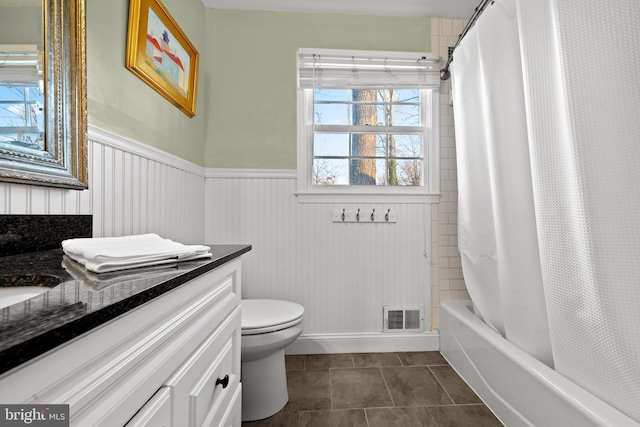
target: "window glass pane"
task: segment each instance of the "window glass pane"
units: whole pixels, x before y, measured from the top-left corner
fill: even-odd
[[[326,127],[318,126],[315,130],[312,143],[312,181],[313,185],[338,185],[419,186],[423,184],[424,147],[423,134],[420,130],[412,134],[402,133],[388,133],[392,130],[384,128],[394,126],[423,127],[421,120],[421,91],[417,89],[406,89],[314,89],[314,125],[331,125],[330,132]],[[363,126],[367,126],[366,132],[360,132]]]
[[[349,97],[349,89],[334,89],[314,88],[314,102],[322,101],[339,102],[347,102]]]
[[[314,104],[314,123],[317,124],[342,125],[349,125],[349,108],[348,104]]]
[[[392,117],[394,126],[420,126],[420,105],[402,104],[394,104],[390,107],[392,108],[391,118]]]
[[[392,118],[390,114],[389,104],[379,104],[377,107],[377,112],[378,116],[377,123],[378,126],[389,126],[393,125]]]
[[[352,105],[351,106],[351,114],[352,124],[356,126],[373,126],[382,125],[384,122],[383,110],[377,105],[372,103],[357,103]]]
[[[350,185],[376,185],[377,179],[377,163],[375,159],[365,159],[360,158],[356,159],[352,159],[350,165]]]
[[[3,101],[0,107],[0,127],[10,127],[25,126],[25,106],[24,102],[20,103],[16,102],[11,102]]]
[[[390,136],[390,156],[397,157],[422,157],[422,150],[421,135],[417,134],[394,134]]]
[[[381,186],[387,185],[388,175],[388,171],[386,167],[387,163],[387,161],[383,159],[379,159],[381,160],[376,160],[376,185],[383,185]]]
[[[349,155],[349,133],[343,133],[339,134],[331,133],[316,133],[314,135],[313,156],[343,156],[345,157]]]
[[[377,153],[378,148],[378,144],[379,134],[373,133],[352,133],[351,138],[351,155],[355,157],[375,157]]]
[[[420,89],[394,89],[394,102],[409,102],[420,103]]]
[[[389,168],[394,171],[397,177],[397,182],[390,182],[389,185],[412,186],[420,186],[422,178],[421,176],[423,164],[422,160],[404,160],[398,159],[398,160],[389,160]]]
[[[349,174],[348,159],[313,159],[312,181],[313,185],[349,185]]]
[[[379,122],[377,105],[376,104],[378,91],[374,89],[352,89],[351,94],[352,102],[353,102],[351,114],[352,120],[352,124],[356,126],[376,126]]]
[[[0,86],[0,141],[2,142],[40,150],[44,148],[43,134],[44,130],[44,100],[37,87],[13,86]]]
[[[5,101],[19,101],[24,99],[24,95],[21,88],[12,87],[4,86],[0,85],[0,100]]]
[[[322,89],[316,88],[314,91],[314,124],[344,125],[350,125],[350,120],[349,107],[348,102],[350,89]]]
[[[379,157],[386,157],[387,147],[387,135],[385,134],[377,134],[376,152],[376,156]]]
[[[44,107],[44,97],[38,87],[27,87],[28,94],[28,98],[30,102],[31,118],[30,125],[38,128],[38,139],[39,149],[44,149],[45,114]]]

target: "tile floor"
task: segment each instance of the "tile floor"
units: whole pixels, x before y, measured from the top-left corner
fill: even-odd
[[[243,427],[312,427],[394,427],[498,427],[503,426],[497,419],[438,352],[409,352],[400,353],[345,354],[286,356],[289,401],[282,411],[272,417],[259,421],[242,423]]]

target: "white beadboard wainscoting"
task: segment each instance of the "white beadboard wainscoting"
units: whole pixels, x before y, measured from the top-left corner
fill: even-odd
[[[296,185],[295,171],[221,170],[210,169],[206,171],[205,198],[205,241],[219,243],[249,243],[253,250],[243,257],[243,298],[270,298],[290,300],[305,306],[304,332],[287,350],[288,354],[429,350],[438,350],[438,333],[429,331],[430,296],[431,204],[378,203],[299,203],[295,197]],[[383,333],[383,305],[425,305],[425,333]],[[396,223],[333,223],[332,212],[343,209],[362,212],[365,218],[375,209],[377,213],[391,209],[397,216]]]
[[[151,147],[93,126],[88,126],[88,149],[89,190],[79,191],[0,182],[0,214],[59,214],[64,215],[93,214],[93,237],[104,237],[148,233],[152,232],[183,243],[201,243],[204,232],[204,179],[205,169],[182,159]]]

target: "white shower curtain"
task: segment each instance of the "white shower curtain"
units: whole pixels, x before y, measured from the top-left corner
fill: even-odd
[[[459,244],[467,287],[481,316],[515,344],[618,409],[640,422],[640,78],[640,2],[634,0],[498,0],[486,10],[453,54],[452,76],[459,176]]]

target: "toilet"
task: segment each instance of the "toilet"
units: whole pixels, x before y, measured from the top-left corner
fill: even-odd
[[[302,332],[302,320],[304,316],[304,307],[296,303],[281,300],[261,299],[242,299],[241,304],[241,371],[242,393],[242,421],[252,421],[270,417],[282,409],[288,401],[284,348],[293,342]]]

